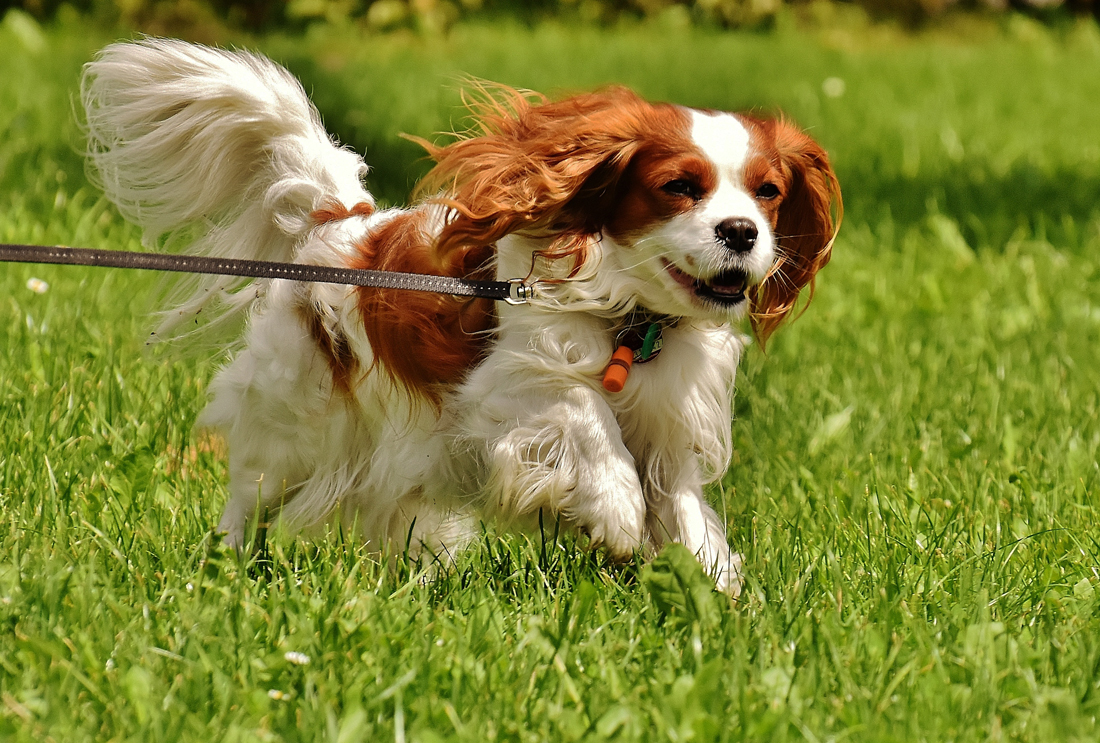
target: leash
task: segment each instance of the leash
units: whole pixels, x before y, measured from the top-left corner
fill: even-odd
[[[0,262],[73,265],[151,270],[340,284],[377,288],[417,291],[492,299],[514,305],[526,304],[535,294],[535,286],[517,278],[501,281],[484,281],[423,274],[340,268],[326,266],[210,257],[178,254],[165,254],[18,244],[0,244]]]
[[[526,304],[535,294],[535,286],[517,278],[503,281],[483,281],[431,275],[344,268],[304,264],[209,257],[180,254],[167,254],[20,244],[0,244],[0,262],[91,266],[233,276],[340,284],[366,287],[427,292],[492,299],[514,305]],[[658,355],[663,344],[663,329],[675,325],[674,321],[642,311],[631,314],[616,339],[617,348],[602,379],[603,388],[612,393],[622,391],[631,367],[636,363],[646,363]]]

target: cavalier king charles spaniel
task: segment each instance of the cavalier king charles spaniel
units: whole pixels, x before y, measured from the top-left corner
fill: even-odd
[[[499,86],[475,85],[471,129],[440,146],[418,139],[436,164],[420,186],[415,207],[379,209],[361,182],[368,168],[359,155],[334,143],[297,80],[266,58],[163,39],[111,44],[86,66],[82,87],[91,175],[126,218],[143,228],[146,244],[208,255],[474,278],[523,278],[538,291],[525,306],[436,294],[316,283],[206,278],[165,313],[161,332],[192,326],[201,311],[220,318],[244,311],[248,325],[233,358],[215,375],[200,423],[221,431],[229,445],[229,500],[217,529],[228,545],[241,546],[251,520],[268,512],[293,530],[321,531],[335,522],[378,550],[413,550],[446,557],[470,541],[484,517],[527,528],[545,517],[577,530],[616,561],[678,541],[695,554],[723,592],[740,593],[742,560],[727,543],[725,522],[705,500],[703,486],[723,476],[731,457],[731,403],[735,371],[747,339],[734,325],[746,317],[761,344],[784,319],[829,256],[841,207],[838,185],[824,149],[786,120],[647,102],[621,86],[556,100]]]

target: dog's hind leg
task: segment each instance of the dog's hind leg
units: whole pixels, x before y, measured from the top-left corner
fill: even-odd
[[[269,509],[276,511],[286,497],[286,488],[285,481],[274,487],[265,487],[266,473],[251,472],[251,477],[241,473],[230,475],[234,487],[244,483],[246,488],[234,490],[232,486],[230,496],[215,531],[222,536],[223,544],[238,550],[244,546],[245,536],[249,526],[258,513],[262,518],[266,512],[272,518],[276,513],[269,513]],[[255,484],[250,498],[247,486],[249,482]]]
[[[349,437],[349,414],[343,397],[332,390],[332,374],[310,334],[288,303],[273,300],[290,288],[277,281],[272,285],[267,306],[255,314],[247,337],[249,345],[217,373],[209,388],[211,399],[199,419],[199,425],[214,428],[226,439],[230,454],[230,497],[218,527],[226,543],[240,548],[251,518],[267,511],[274,515],[294,499],[295,527],[307,526],[326,517],[342,494],[329,489],[305,486],[325,457]],[[364,450],[369,442],[356,440]]]
[[[457,554],[469,544],[477,533],[477,521],[469,508],[459,508],[452,504],[437,503],[423,495],[419,490],[404,496],[397,501],[395,510],[389,521],[388,537],[390,550],[396,553],[406,553],[412,559],[424,558],[439,565],[450,567],[455,561]]]

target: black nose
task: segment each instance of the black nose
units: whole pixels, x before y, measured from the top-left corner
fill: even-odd
[[[716,226],[715,230],[717,241],[728,249],[738,253],[748,252],[753,249],[758,235],[758,231],[755,225],[751,220],[744,218],[731,218],[723,221]]]

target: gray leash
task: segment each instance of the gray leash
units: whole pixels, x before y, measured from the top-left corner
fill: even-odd
[[[76,265],[153,270],[341,284],[366,287],[407,290],[493,299],[516,305],[525,303],[534,296],[534,286],[518,278],[505,281],[482,281],[441,276],[299,264],[209,257],[177,254],[164,254],[17,244],[0,244],[0,262]]]

